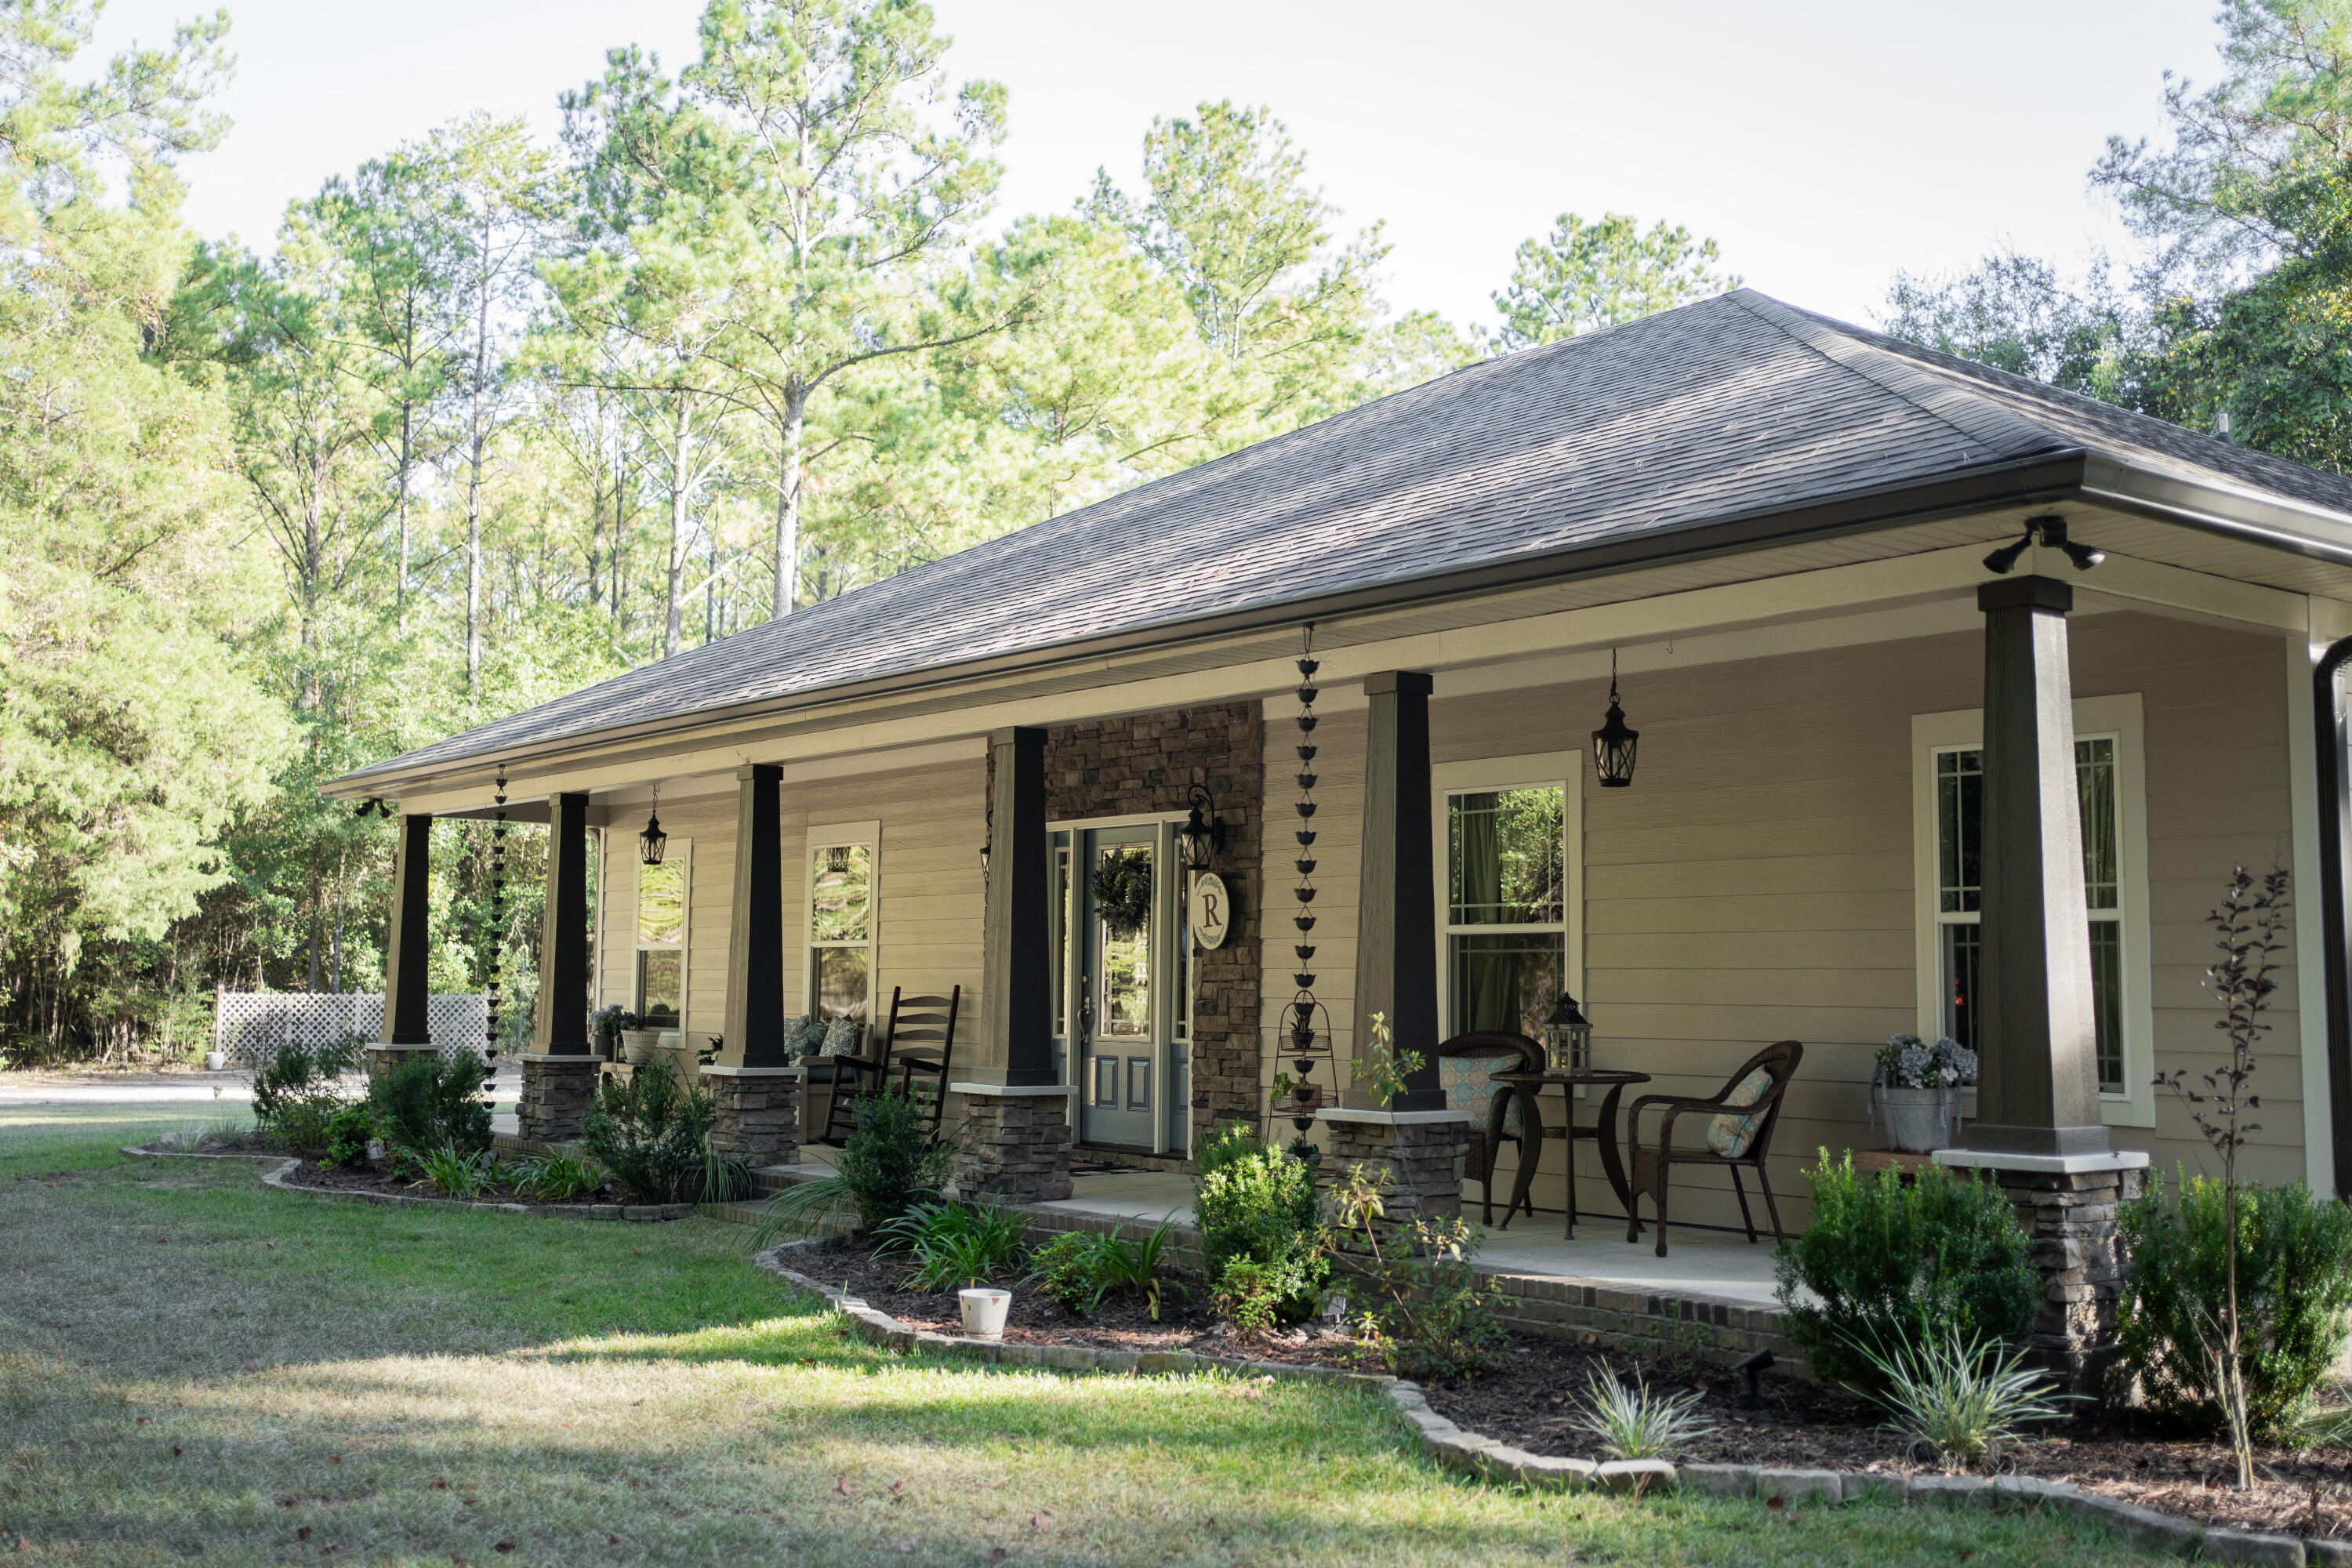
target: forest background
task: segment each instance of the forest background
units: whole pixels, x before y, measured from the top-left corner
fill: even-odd
[[[949,41],[913,0],[711,0],[696,61],[675,72],[632,47],[563,100],[559,141],[484,114],[445,124],[290,202],[268,257],[190,232],[175,160],[229,133],[207,104],[232,68],[226,12],[184,24],[170,46],[87,63],[94,0],[0,0],[0,1065],[186,1057],[206,1045],[215,989],[372,991],[381,986],[391,824],[320,796],[320,781],[1483,359],[1633,319],[1737,286],[1715,244],[1669,222],[1570,214],[1496,263],[1493,336],[1385,300],[1381,226],[1348,228],[1270,110],[1217,102],[1143,126],[1143,181],[1129,192],[1102,174],[1059,213],[993,215],[1007,95],[951,73]],[[2195,426],[2342,472],[2352,444],[2352,0],[2232,0],[2215,84],[2168,83],[2162,143],[2113,140],[2089,178],[2120,202],[2137,251],[2069,276],[2049,259],[1998,253],[1964,277],[1893,279],[1881,329]],[[507,896],[493,916],[488,826],[458,823],[436,844],[432,988],[478,991],[496,963],[523,984],[504,1015],[528,1020],[543,837],[512,829]]]

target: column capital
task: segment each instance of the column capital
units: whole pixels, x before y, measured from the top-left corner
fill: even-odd
[[[765,763],[746,762],[739,765],[735,775],[740,782],[767,781],[781,782],[782,768],[782,763]]]
[[[1433,678],[1429,672],[1412,670],[1395,670],[1372,673],[1364,678],[1363,689],[1370,695],[1393,694],[1427,697],[1433,691]]]
[[[1047,732],[1044,728],[1027,727],[1009,727],[991,731],[988,735],[988,743],[992,750],[1009,745],[1029,746],[1042,748],[1047,739]]]
[[[1979,611],[1988,612],[2021,608],[2062,614],[2070,613],[2074,604],[2073,585],[2049,576],[2030,575],[2005,577],[1979,584],[1978,595]]]

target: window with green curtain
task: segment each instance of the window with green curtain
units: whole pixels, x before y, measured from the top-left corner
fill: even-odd
[[[1541,785],[1506,790],[1455,792],[1447,796],[1446,939],[1450,1005],[1447,1034],[1496,1029],[1540,1038],[1544,1023],[1566,982],[1565,785]]]

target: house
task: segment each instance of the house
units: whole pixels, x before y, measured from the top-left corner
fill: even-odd
[[[968,1180],[1032,1195],[1060,1190],[1065,1143],[1180,1160],[1219,1118],[1263,1119],[1302,991],[1332,1073],[1316,1136],[1458,1159],[1460,1131],[1427,1063],[1388,1106],[1370,1105],[1349,1064],[1382,1013],[1403,1051],[1474,1026],[1538,1032],[1564,987],[1594,1022],[1593,1061],[1649,1074],[1643,1093],[1711,1094],[1760,1044],[1803,1042],[1769,1173],[1797,1221],[1812,1152],[1882,1145],[1868,1118],[1873,1052],[1896,1032],[1961,1037],[1986,1058],[1960,1154],[2064,1208],[2109,1203],[2141,1164],[2198,1163],[2205,1146],[2155,1077],[2217,1059],[2205,917],[2236,864],[2292,871],[2297,918],[2262,1060],[2253,1172],[2336,1191],[2352,1180],[2341,844],[2346,745],[2332,679],[2352,622],[2352,482],[1740,292],[1473,367],[349,775],[335,794],[397,800],[405,824],[386,1047],[419,1044],[423,872],[433,817],[507,812],[555,826],[538,1049],[526,1066],[526,1130],[565,1136],[585,1095],[589,998],[675,1008],[686,1038],[719,1035],[721,1109],[790,1099],[781,1021],[808,1011],[878,1019],[895,990],[962,993],[954,1109],[983,1131]],[[1179,857],[1196,805],[1232,907],[1221,946],[1193,940]],[[1591,740],[1613,698],[1639,738],[1629,784],[1602,788]],[[1728,1184],[1706,1169],[1678,1174],[1676,1218],[1736,1223]],[[657,790],[667,856],[648,872],[637,845]],[[1535,1194],[1557,1207],[1567,1150],[1551,1143]],[[1132,900],[1139,924],[1106,923],[1103,899]]]

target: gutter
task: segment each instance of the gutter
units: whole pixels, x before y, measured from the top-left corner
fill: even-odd
[[[408,769],[396,757],[330,781],[321,792],[332,798],[387,797],[453,778],[556,759],[575,749],[686,732],[730,721],[812,710],[846,700],[916,694],[971,679],[1013,671],[1039,672],[1144,651],[1333,619],[1816,540],[1856,534],[2006,507],[2052,504],[2081,495],[2091,457],[2081,448],[2063,448],[1972,469],[1898,489],[1864,491],[1799,508],[1725,519],[1365,587],[1255,605],[1244,609],[897,674],[877,676],[794,694],[695,710],[683,714],[471,752]]]
[[[2347,848],[2352,847],[2352,733],[2339,681],[2340,673],[2352,662],[2352,637],[2333,642],[2317,662],[2314,674],[2315,764],[2319,801],[2320,910],[2323,936],[2328,1099],[2334,1181],[2338,1196],[2352,1194],[2352,949],[2347,921]]]

